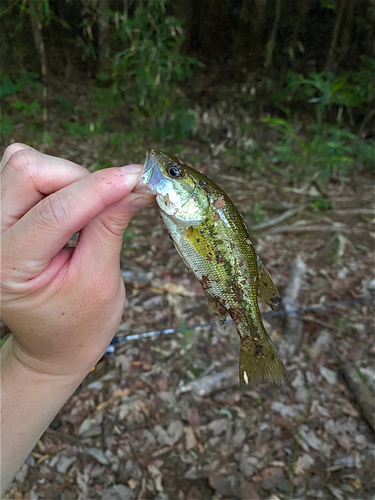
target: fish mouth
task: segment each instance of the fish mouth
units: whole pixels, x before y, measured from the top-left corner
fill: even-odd
[[[145,194],[157,194],[154,187],[150,184],[151,178],[153,174],[156,162],[155,152],[156,151],[149,147],[147,150],[145,163],[144,163],[142,171],[137,184],[133,191],[133,192]]]

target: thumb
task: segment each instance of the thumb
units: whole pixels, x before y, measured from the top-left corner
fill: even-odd
[[[155,200],[155,196],[135,193],[131,192],[127,197],[105,209],[86,226],[83,229],[80,234],[79,239],[74,255],[76,257],[92,263],[97,262],[101,267],[113,262],[118,267],[120,253],[122,245],[123,234],[130,221],[137,211],[149,205]]]

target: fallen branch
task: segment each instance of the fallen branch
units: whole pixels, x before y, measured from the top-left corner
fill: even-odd
[[[291,313],[287,315],[285,332],[283,334],[279,342],[278,349],[279,354],[283,361],[288,361],[297,353],[301,346],[302,339],[303,323],[301,316],[291,312],[299,307],[299,296],[306,271],[306,264],[298,256],[293,265],[291,273],[286,287],[284,293],[282,302],[287,313]]]
[[[343,215],[353,215],[357,214],[374,215],[375,217],[375,209],[367,208],[352,208],[350,209],[334,209],[333,212],[334,214]]]
[[[56,439],[68,441],[84,446],[89,446],[86,444],[80,439],[74,436],[69,435],[65,433],[48,428],[48,429],[45,430],[44,434]]]
[[[340,370],[349,388],[357,402],[363,416],[373,431],[375,432],[375,418],[374,414],[375,402],[375,397],[374,393],[363,379],[361,373],[354,363],[345,360],[340,366]]]
[[[304,315],[303,318],[304,321],[309,321],[324,327],[327,328],[337,331],[341,332],[342,330],[343,329],[339,327],[330,323],[323,321],[320,320],[308,315]]]
[[[249,229],[252,231],[263,229],[269,227],[276,225],[285,220],[289,218],[299,212],[302,208],[303,207],[296,207],[298,208],[293,208],[285,212],[278,217],[269,220],[252,226]]]
[[[178,390],[178,394],[188,392],[192,392],[198,396],[205,397],[215,392],[233,387],[238,385],[238,365],[226,367],[223,371],[204,376],[186,384]]]
[[[262,209],[270,211],[279,212],[283,212],[290,209],[295,208],[296,208],[296,204],[291,203],[283,201],[279,202],[274,201],[276,200],[269,201],[265,200],[267,201],[262,202],[261,207]]]
[[[270,230],[269,233],[275,234],[278,233],[294,232],[295,233],[312,232],[316,231],[333,232],[349,232],[349,229],[346,224],[334,224],[329,226],[324,225],[298,226],[296,225],[277,227]],[[355,228],[351,228],[350,231],[352,232],[359,229]]]

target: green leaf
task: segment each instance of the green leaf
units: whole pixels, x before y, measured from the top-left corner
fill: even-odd
[[[320,0],[322,7],[332,10],[336,10],[336,2],[333,0]]]
[[[9,77],[9,76],[5,75],[2,79],[1,83],[0,92],[1,98],[3,98],[8,95],[12,95],[19,91],[21,87],[18,83],[13,82]]]
[[[96,78],[102,81],[106,81],[106,80],[110,79],[110,75],[107,73],[103,72],[99,72],[96,76]]]
[[[11,333],[7,333],[1,340],[0,338],[0,348],[1,348],[9,337],[10,337]]]
[[[21,110],[23,114],[27,115],[31,115],[34,109],[35,110],[41,110],[41,107],[39,103],[35,100],[30,103],[26,103],[26,102],[20,100],[16,100],[16,101],[12,103],[12,107],[16,109]]]
[[[12,133],[13,127],[13,121],[11,116],[7,114],[3,113],[2,114],[0,120],[0,131],[2,135],[6,137],[10,135]]]
[[[48,145],[52,145],[53,143],[52,135],[50,133],[46,133],[46,131],[43,135],[43,144]]]
[[[69,112],[73,112],[74,108],[73,103],[63,95],[56,95],[56,99],[59,103],[62,109],[63,110]]]

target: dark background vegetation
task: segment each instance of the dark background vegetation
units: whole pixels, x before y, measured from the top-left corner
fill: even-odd
[[[174,335],[120,343],[112,356],[106,354],[55,418],[16,477],[5,497],[10,499],[207,500],[371,499],[375,493],[374,414],[375,367],[374,316],[370,298],[375,289],[374,273],[374,51],[375,1],[367,0],[2,0],[0,4],[1,82],[1,150],[14,141],[25,142],[46,153],[67,158],[92,170],[143,161],[147,144],[178,155],[189,164],[209,175],[228,193],[248,223],[256,247],[281,292],[284,304],[294,307],[351,300],[357,302],[281,319],[267,319],[264,325],[281,353],[291,381],[291,387],[259,387],[244,393],[238,386],[238,337],[233,326],[224,331],[209,326],[190,331],[185,327],[212,321],[200,284],[192,282],[157,216],[156,205],[137,213],[125,235],[121,266],[127,289],[127,303],[117,336],[181,327]]]
[[[318,171],[324,179],[350,171],[356,172],[372,164],[374,109],[374,2],[369,0],[158,0],[5,0],[1,3],[2,95],[2,113],[1,132],[3,142],[16,139],[36,141],[42,133],[44,143],[51,144],[63,135],[87,137],[108,134],[109,147],[119,156],[125,144],[129,148],[149,142],[157,146],[170,144],[176,153],[183,149],[182,140],[193,139],[210,144],[217,155],[226,156],[228,164],[248,170],[292,165],[292,176]],[[265,143],[268,137],[276,138],[270,146]],[[269,135],[270,128],[278,131],[277,135]],[[105,160],[99,157],[99,166],[105,166]]]

